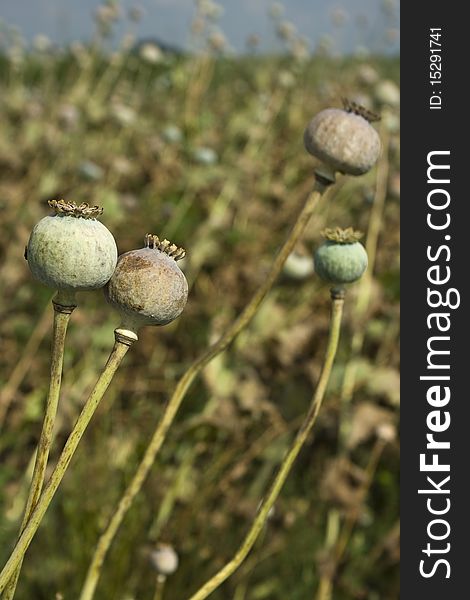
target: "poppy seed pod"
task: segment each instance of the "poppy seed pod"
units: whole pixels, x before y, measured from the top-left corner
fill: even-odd
[[[315,251],[314,258],[315,270],[319,277],[327,282],[340,285],[357,281],[364,273],[368,264],[368,259],[366,251],[362,244],[358,241],[362,235],[351,228],[344,230],[338,228],[334,229],[327,229],[322,233],[327,240]]]
[[[110,304],[120,312],[126,326],[130,329],[135,329],[147,325],[166,325],[178,317],[186,305],[188,293],[188,286],[185,276],[175,262],[185,256],[185,251],[166,240],[160,241],[158,236],[148,234],[145,238],[145,247],[127,252],[119,257],[115,271],[105,289],[105,295]]]
[[[159,544],[155,550],[150,553],[150,561],[152,565],[159,574],[165,576],[171,575],[177,570],[179,561],[177,553],[171,545],[167,544]]]
[[[117,249],[113,234],[101,223],[95,219],[104,210],[96,206],[92,207],[84,203],[78,206],[74,203],[61,200],[50,200],[49,204],[54,211],[54,215],[45,217],[35,225],[29,239],[25,254],[28,263],[34,277],[46,285],[65,293],[98,289],[104,286],[113,273],[117,260]]]
[[[345,101],[345,109],[326,109],[317,114],[309,123],[304,133],[304,144],[308,152],[320,160],[327,167],[333,171],[351,175],[361,175],[370,170],[379,157],[381,146],[379,135],[369,122],[379,119],[377,116],[352,102]]]

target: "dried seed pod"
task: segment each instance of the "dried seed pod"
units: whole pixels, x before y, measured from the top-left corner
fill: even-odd
[[[295,280],[303,280],[309,277],[313,274],[313,267],[311,259],[309,255],[293,251],[288,257],[283,268],[283,273],[288,277]]]
[[[25,255],[34,277],[46,285],[63,293],[98,289],[104,286],[113,273],[117,260],[117,249],[113,234],[95,218],[103,212],[98,206],[91,207],[87,204],[78,205],[62,200],[50,200],[49,204],[56,214],[44,217],[36,224],[30,236]]]
[[[111,305],[119,311],[123,317],[124,324],[130,329],[137,329],[145,325],[165,325],[177,318],[182,312],[187,301],[188,289],[186,278],[175,262],[185,256],[185,251],[166,240],[161,241],[157,236],[149,234],[145,237],[145,248],[130,251],[120,256],[114,273],[105,289],[105,294]]]
[[[328,229],[322,232],[326,240],[315,252],[314,257],[315,270],[321,279],[327,282],[340,285],[357,281],[364,273],[368,264],[368,259],[366,251],[362,244],[358,241],[362,235],[360,232],[356,232],[349,228],[345,230],[338,228],[334,229]]]
[[[177,553],[171,545],[162,543],[158,544],[157,548],[150,553],[150,561],[152,565],[158,573],[160,575],[167,576],[172,574],[177,570],[179,561]]]
[[[375,115],[353,103],[345,101],[345,109],[326,109],[317,114],[308,124],[304,134],[304,143],[308,152],[320,160],[327,167],[333,171],[351,175],[361,175],[370,170],[379,157],[381,146],[379,135],[369,122],[378,119]]]
[[[375,89],[375,94],[376,98],[380,103],[388,105],[394,107],[398,107],[400,103],[400,91],[397,85],[393,81],[389,80],[381,80],[377,85]]]

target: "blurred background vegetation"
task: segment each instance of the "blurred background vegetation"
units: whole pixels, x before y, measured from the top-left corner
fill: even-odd
[[[367,277],[348,291],[341,343],[325,405],[308,444],[300,456],[261,538],[240,570],[213,595],[214,600],[314,600],[321,578],[334,580],[334,599],[394,600],[398,598],[399,525],[398,520],[399,448],[395,438],[399,397],[399,57],[392,55],[333,55],[321,44],[312,55],[282,15],[271,15],[283,52],[269,55],[258,53],[253,35],[245,55],[226,54],[224,35],[215,36],[201,1],[192,25],[200,52],[175,52],[123,38],[114,46],[109,42],[114,23],[123,18],[109,2],[96,15],[94,41],[56,48],[44,37],[27,47],[16,31],[3,26],[0,59],[0,387],[0,561],[7,560],[21,519],[48,386],[52,314],[51,292],[33,280],[22,255],[33,225],[48,212],[47,199],[56,198],[102,205],[104,222],[115,235],[120,253],[142,246],[144,233],[153,232],[188,249],[183,268],[190,284],[189,302],[182,316],[168,327],[143,329],[90,426],[56,498],[27,554],[17,594],[18,599],[76,599],[99,535],[138,464],[170,393],[184,370],[230,323],[259,285],[312,185],[314,162],[303,149],[302,136],[306,123],[317,111],[349,98],[381,114],[378,127],[384,146],[378,167],[361,178],[342,178],[322,203],[278,282],[250,326],[223,355],[214,360],[191,389],[146,484],[126,518],[104,566],[96,598],[123,600],[152,598],[156,577],[147,556],[159,541],[171,544],[180,556],[180,566],[167,582],[165,598],[184,599],[232,556],[249,525],[267,485],[305,413],[319,375],[328,328],[329,291],[313,274],[312,254],[326,225],[361,229],[373,263]],[[53,464],[110,351],[117,320],[100,293],[82,295],[69,327]],[[343,538],[346,548],[336,560],[334,551]]]

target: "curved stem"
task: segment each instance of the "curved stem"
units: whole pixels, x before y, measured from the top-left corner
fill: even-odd
[[[37,450],[32,478],[24,514],[19,533],[21,535],[40,496],[44,483],[45,473],[50,450],[53,439],[53,433],[61,386],[65,340],[67,329],[71,314],[75,308],[75,305],[65,306],[53,300],[54,313],[50,381],[43,423]],[[21,570],[22,562],[21,560],[5,591],[4,600],[10,600],[14,597],[19,576]]]
[[[269,512],[277,499],[291,469],[317,418],[329,379],[338,344],[344,300],[344,293],[332,292],[332,307],[330,332],[323,367],[308,413],[281,465],[271,485],[267,494],[260,507],[252,525],[235,556],[193,595],[188,600],[204,600],[228,578],[242,563],[252,548],[258,536],[262,530],[268,517]]]
[[[115,343],[104,369],[80,414],[69,436],[55,468],[36,505],[31,514],[28,522],[3,570],[0,574],[0,592],[3,590],[20,563],[39,526],[46,511],[59,486],[78,445],[99,403],[130,346],[138,337],[130,332],[115,330]]]
[[[288,237],[273,263],[266,280],[254,295],[242,312],[216,343],[209,347],[205,353],[190,366],[179,381],[166,407],[163,415],[156,428],[133,478],[121,498],[118,505],[105,530],[99,539],[80,595],[80,600],[89,600],[93,598],[100,574],[101,568],[109,548],[119,528],[135,497],[139,492],[151,468],[190,385],[202,370],[212,359],[223,351],[248,324],[254,316],[261,303],[272,287],[290,253],[300,238],[308,222],[328,184],[317,180],[313,190],[307,198]]]

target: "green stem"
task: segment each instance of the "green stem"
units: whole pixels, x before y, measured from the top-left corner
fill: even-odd
[[[72,305],[65,306],[53,300],[54,313],[50,381],[43,423],[37,450],[32,478],[24,514],[19,533],[21,535],[30,517],[32,511],[36,506],[44,484],[45,475],[49,454],[53,439],[53,433],[60,393],[62,374],[65,341],[67,329],[71,314],[76,306]],[[4,600],[13,600],[22,564],[21,560],[5,591]]]
[[[338,344],[344,300],[344,292],[334,290],[332,294],[332,310],[329,337],[322,371],[307,415],[281,465],[271,485],[267,495],[261,505],[250,529],[234,557],[195,593],[188,600],[204,600],[226,580],[242,563],[250,551],[263,528],[268,517],[269,512],[275,503],[291,469],[317,418],[324,396],[329,379]]]
[[[154,432],[143,457],[131,481],[120,500],[118,505],[105,530],[99,538],[80,596],[80,600],[92,600],[107,552],[126,514],[130,508],[134,499],[139,492],[148,474],[165,439],[167,433],[192,382],[209,362],[216,356],[221,353],[248,324],[254,316],[264,298],[270,290],[281,271],[283,266],[302,234],[323,193],[330,182],[321,182],[317,180],[313,190],[307,198],[288,237],[273,263],[267,278],[238,317],[215,344],[209,347],[205,353],[190,366],[179,381]]]
[[[163,600],[163,596],[166,579],[167,578],[163,575],[158,574],[156,578],[155,591],[154,596],[154,600]]]
[[[0,592],[3,590],[22,560],[41,522],[43,517],[59,486],[78,445],[99,403],[130,346],[137,338],[135,333],[123,330],[116,330],[115,335],[116,341],[103,371],[81,412],[69,436],[55,468],[37,503],[30,516],[29,520],[4,568],[0,574]]]

